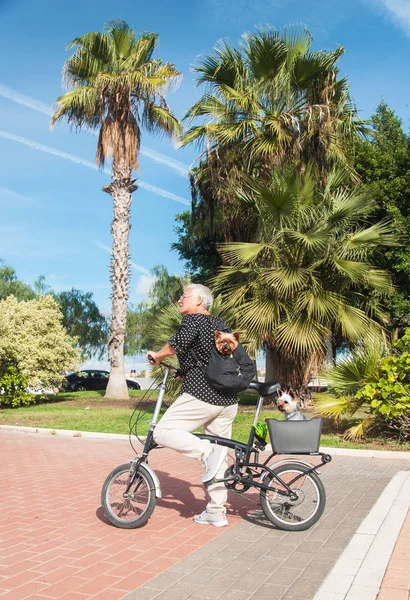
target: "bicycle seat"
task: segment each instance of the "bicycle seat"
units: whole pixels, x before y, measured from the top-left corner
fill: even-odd
[[[273,381],[269,382],[262,382],[252,381],[249,385],[249,389],[253,389],[257,391],[263,397],[271,395],[278,391],[281,387],[279,383]]]

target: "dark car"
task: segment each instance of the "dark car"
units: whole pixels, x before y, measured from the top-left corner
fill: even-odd
[[[110,372],[102,370],[83,370],[78,372],[72,373],[66,376],[66,384],[65,386],[68,391],[90,391],[105,390],[107,386]],[[128,389],[139,390],[141,388],[139,383],[128,379],[126,379]]]

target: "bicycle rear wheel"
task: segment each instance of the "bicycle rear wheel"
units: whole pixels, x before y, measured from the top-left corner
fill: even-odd
[[[101,496],[101,502],[104,513],[108,520],[116,527],[127,529],[138,528],[142,526],[147,522],[153,511],[156,505],[155,484],[150,474],[141,463],[135,473],[135,464],[124,464],[113,470],[108,476],[103,485]],[[132,484],[126,496],[124,495],[131,481]]]
[[[301,531],[307,529],[317,522],[323,513],[326,503],[326,495],[324,487],[316,472],[309,472],[308,468],[296,463],[287,463],[279,466],[273,470],[293,491],[297,495],[297,499],[292,500],[283,485],[270,474],[262,481],[276,490],[261,490],[260,498],[261,506],[266,517],[280,529],[290,531]]]

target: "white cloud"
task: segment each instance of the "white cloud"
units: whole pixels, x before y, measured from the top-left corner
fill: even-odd
[[[98,170],[97,164],[82,158],[53,148],[23,137],[1,130],[0,131],[0,137],[14,141],[40,151],[46,153],[68,160],[74,163],[83,165],[94,170]],[[188,206],[191,204],[186,199],[161,188],[146,183],[141,180],[138,180],[137,185],[142,188],[161,196],[168,198]],[[102,170],[111,176],[111,171],[107,168]]]
[[[406,34],[410,36],[410,0],[367,0],[372,6],[377,8],[390,17],[396,25],[403,29]]]
[[[148,295],[149,292],[151,287],[155,281],[154,277],[150,275],[141,275],[138,281],[136,286],[136,290],[135,290],[137,295],[144,296]]]
[[[31,97],[25,95],[5,85],[0,83],[0,95],[14,102],[32,109],[48,116],[52,116],[53,112],[50,106]],[[140,149],[141,154],[150,158],[155,161],[165,165],[175,170],[180,175],[186,177],[189,171],[189,166],[179,161],[169,157],[161,153],[148,148],[143,145]],[[98,135],[92,131],[87,131],[93,135]]]

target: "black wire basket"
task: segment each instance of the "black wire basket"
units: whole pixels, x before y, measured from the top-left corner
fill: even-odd
[[[265,419],[268,427],[273,451],[280,454],[307,453],[314,453],[319,451],[320,440],[322,428],[322,418],[315,418],[310,420],[296,421],[289,420]]]

